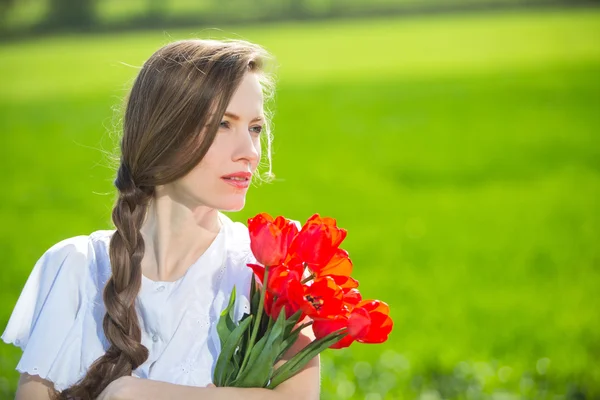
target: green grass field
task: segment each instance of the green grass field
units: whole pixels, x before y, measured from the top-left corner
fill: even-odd
[[[277,57],[280,81],[276,98],[274,171],[278,180],[252,189],[246,210],[231,217],[241,221],[262,210],[303,220],[315,212],[335,217],[350,232],[344,246],[350,251],[364,295],[389,302],[396,325],[386,345],[356,345],[345,351],[327,351],[323,356],[323,399],[588,399],[600,397],[600,213],[600,10],[583,9],[576,11],[519,12],[327,23],[290,24],[260,28],[159,32],[81,37],[60,37],[0,46],[0,166],[4,171],[0,235],[1,291],[0,325],[3,329],[33,263],[47,248],[61,239],[110,226],[113,172],[106,154],[113,149],[119,106],[137,68],[156,48],[170,40],[193,37],[241,37],[263,44]],[[0,347],[0,395],[10,399],[16,385],[19,351],[3,343]]]

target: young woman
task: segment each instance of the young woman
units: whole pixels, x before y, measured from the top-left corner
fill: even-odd
[[[263,65],[267,55],[261,47],[240,40],[231,42],[188,40],[171,43],[157,51],[145,63],[133,85],[125,110],[120,163],[115,182],[119,194],[113,212],[114,229],[66,239],[50,248],[36,264],[24,288],[2,338],[24,349],[17,369],[22,373],[16,399],[287,399],[319,399],[319,362],[317,356],[298,374],[273,390],[257,388],[218,388],[211,385],[212,370],[221,348],[215,324],[235,285],[239,294],[235,309],[239,319],[248,308],[251,271],[245,264],[253,261],[246,227],[229,219],[219,211],[241,210],[261,157],[261,142],[270,150],[270,136],[262,102],[270,87]],[[313,339],[310,328],[284,358],[288,359]]]

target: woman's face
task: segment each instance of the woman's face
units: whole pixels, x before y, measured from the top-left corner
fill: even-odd
[[[171,197],[193,209],[200,205],[215,209],[229,211],[238,211],[244,207],[246,194],[259,161],[261,153],[260,138],[264,123],[263,100],[262,89],[256,74],[250,72],[245,74],[244,78],[234,94],[229,104],[213,143],[200,163],[186,175],[178,180],[165,186]]]

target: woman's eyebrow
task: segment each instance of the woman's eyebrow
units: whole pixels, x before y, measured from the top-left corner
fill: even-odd
[[[230,118],[234,120],[238,120],[241,118],[235,114],[228,112],[226,112],[225,111],[224,116]]]
[[[232,119],[236,121],[240,120],[240,117],[237,115],[229,112],[225,112],[224,115],[224,116]],[[262,116],[258,116],[251,120],[251,122],[256,122],[264,120]]]

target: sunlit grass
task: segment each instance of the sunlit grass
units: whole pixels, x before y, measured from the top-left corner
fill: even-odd
[[[596,362],[600,340],[598,285],[600,281],[600,216],[597,209],[600,192],[600,42],[600,13],[588,10],[565,13],[516,13],[283,26],[266,29],[227,30],[264,45],[278,57],[281,81],[276,100],[274,165],[277,181],[251,189],[246,210],[231,217],[242,220],[262,210],[301,220],[316,212],[334,217],[350,232],[344,246],[350,251],[364,295],[388,301],[397,325],[387,344],[376,346],[358,345],[346,351],[326,353],[323,357],[323,398],[411,399],[420,396],[467,399],[502,390],[527,398],[574,394],[580,386],[591,396],[600,394],[600,369]],[[118,105],[135,70],[118,63],[139,65],[152,51],[171,38],[190,37],[192,32],[178,32],[55,38],[0,47],[0,122],[4,195],[0,212],[1,293],[0,319],[3,327],[32,265],[43,251],[58,240],[109,226],[113,176],[103,151],[114,147],[108,133],[117,119],[111,108]],[[19,351],[3,344],[0,355],[0,392],[14,389]]]
[[[84,37],[76,36],[63,36],[31,42],[17,43],[0,47],[0,75],[3,81],[0,87],[0,97],[12,101],[34,98],[93,95],[99,90],[111,90],[122,95],[127,82],[135,76],[136,70],[153,51],[168,41],[194,37],[235,38],[251,40],[262,44],[276,56],[281,84],[328,82],[334,81],[338,83],[379,81],[387,79],[474,75],[528,69],[536,71],[554,65],[577,65],[600,61],[600,50],[598,13],[592,10],[580,10],[573,12],[548,11],[541,13],[509,12],[497,15],[473,14],[464,16],[446,15],[425,18],[360,21],[321,22],[277,25],[265,29],[255,28],[192,29],[111,34]]]

